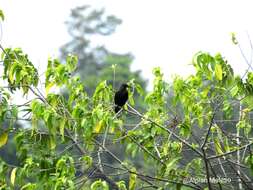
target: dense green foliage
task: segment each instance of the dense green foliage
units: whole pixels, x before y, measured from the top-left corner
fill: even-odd
[[[244,152],[242,163],[252,168],[253,163],[250,147],[252,143],[251,121],[249,113],[252,108],[252,79],[253,74],[249,72],[245,81],[234,75],[232,69],[221,55],[212,56],[207,53],[197,53],[192,61],[197,72],[186,79],[175,77],[172,87],[163,80],[163,75],[159,67],[153,70],[154,75],[153,90],[144,98],[147,106],[146,111],[142,114],[129,105],[121,116],[115,116],[113,109],[113,89],[106,81],[100,82],[91,98],[84,90],[83,85],[79,77],[70,77],[76,68],[78,58],[69,54],[64,65],[57,60],[49,59],[46,74],[45,88],[48,94],[42,94],[37,87],[38,75],[36,70],[21,49],[6,49],[2,56],[4,66],[3,79],[8,81],[9,88],[1,88],[1,122],[8,120],[12,121],[9,126],[1,131],[0,143],[1,147],[7,143],[9,134],[14,133],[18,157],[20,161],[20,166],[13,166],[1,161],[1,184],[7,188],[13,186],[23,189],[75,189],[81,185],[85,188],[94,179],[101,179],[90,184],[91,189],[95,189],[113,187],[118,180],[123,180],[118,183],[121,189],[140,187],[146,183],[155,188],[162,187],[189,189],[197,189],[208,185],[203,184],[185,183],[184,179],[193,175],[197,177],[221,175],[220,170],[216,169],[217,158],[232,162],[236,160],[233,154],[240,150]],[[143,154],[143,162],[152,163],[152,167],[140,168],[130,159],[120,160],[108,147],[117,146],[119,142],[126,146],[126,152],[132,156]],[[18,89],[25,95],[30,91],[37,97],[33,100],[19,107],[9,104],[11,94]],[[219,122],[220,112],[224,119],[232,118],[234,113],[230,110],[234,107],[235,102],[240,104],[241,110],[239,120],[227,129]],[[28,113],[29,117],[26,118],[30,127],[13,128],[13,124],[19,120],[19,111]],[[116,177],[114,182],[110,181],[105,177],[107,172],[114,173],[118,170],[126,171],[120,177]],[[70,96],[66,97],[57,93],[49,93],[52,86],[65,89]],[[128,126],[129,121],[123,116],[129,114],[138,118],[138,124]],[[166,102],[169,90],[173,90],[172,105],[168,106]],[[245,138],[240,140],[240,144],[236,144],[237,140],[233,135],[237,130]],[[103,154],[109,154],[112,160],[103,160]],[[195,142],[190,139],[197,132],[199,137]],[[186,151],[190,151],[190,160],[184,156]],[[136,90],[140,92],[140,86],[132,83]],[[129,178],[126,182],[123,176],[129,174]],[[98,172],[89,173],[95,167]],[[244,168],[245,175],[251,175]],[[114,167],[110,169],[105,168],[109,165]],[[177,113],[176,109],[181,109],[181,113]],[[94,156],[94,151],[100,151]],[[172,114],[170,110],[175,110]],[[8,172],[11,171],[10,178]]]

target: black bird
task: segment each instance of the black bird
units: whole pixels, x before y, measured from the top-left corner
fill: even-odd
[[[123,83],[119,89],[115,94],[114,98],[115,108],[115,113],[119,113],[117,112],[121,110],[120,109],[124,106],[128,99],[128,92],[127,88],[130,86],[128,85],[124,83]]]

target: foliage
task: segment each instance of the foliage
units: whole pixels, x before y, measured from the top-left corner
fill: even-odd
[[[193,64],[197,73],[184,79],[179,76],[175,78],[171,88],[163,79],[163,74],[159,68],[154,68],[153,72],[154,76],[153,90],[145,96],[145,101],[148,109],[142,114],[129,105],[124,115],[131,114],[138,118],[138,123],[131,128],[123,127],[129,123],[124,116],[115,117],[113,110],[113,90],[111,85],[104,81],[99,84],[91,98],[85,91],[79,77],[70,75],[75,71],[78,60],[76,56],[68,55],[65,65],[56,59],[49,58],[45,81],[46,94],[44,96],[38,88],[38,76],[37,71],[21,49],[6,49],[2,55],[4,66],[3,80],[7,80],[9,88],[1,88],[2,101],[1,106],[1,121],[12,119],[16,123],[20,118],[18,112],[26,110],[30,127],[15,129],[11,125],[1,133],[0,140],[2,147],[6,144],[9,133],[14,132],[20,166],[13,167],[1,160],[1,184],[6,187],[13,186],[22,189],[72,189],[89,184],[91,189],[107,189],[111,187],[121,189],[134,189],[143,185],[151,178],[153,187],[190,189],[188,188],[198,189],[199,184],[187,183],[183,181],[193,175],[199,177],[206,175],[221,175],[218,169],[207,174],[208,170],[216,168],[213,164],[219,159],[235,160],[234,156],[237,151],[244,150],[243,162],[251,167],[252,163],[250,148],[252,141],[251,122],[249,113],[252,108],[252,79],[253,74],[249,72],[245,81],[234,75],[233,70],[220,54],[213,56],[207,53],[198,52],[194,57]],[[153,164],[154,176],[147,173],[150,167],[137,169],[133,162],[127,159],[122,161],[112,152],[108,148],[119,143],[126,145],[126,152],[133,156],[143,154],[144,162]],[[129,180],[124,181],[125,177],[117,179],[122,182],[111,181],[105,174],[111,170],[104,168],[108,164],[103,158],[102,153],[94,157],[93,151],[103,150],[118,162],[116,169],[126,171],[129,175]],[[219,113],[223,113],[225,118],[231,118],[231,108],[236,100],[242,106],[238,123],[230,126],[232,133],[219,124]],[[30,102],[19,107],[9,104],[13,91],[20,89],[25,96],[30,91],[37,97]],[[178,106],[182,107],[182,112],[177,115],[177,123],[172,127],[170,122],[176,116],[168,114],[168,108],[166,102],[169,90],[173,91],[173,105],[170,105],[170,109],[178,110]],[[229,138],[237,129],[245,139],[236,144],[234,138]],[[69,93],[67,97],[50,91],[53,86],[60,89],[64,88]],[[185,152],[188,148],[191,152],[190,160],[186,164],[182,164],[185,159]],[[191,140],[194,130],[198,130],[200,139],[195,142]],[[207,170],[205,165],[206,161],[209,165]],[[96,167],[95,173],[89,173]],[[136,84],[139,92],[141,87]],[[6,175],[10,171],[10,178]],[[203,183],[202,188],[208,185]],[[107,149],[107,141],[110,145]]]
[[[4,20],[4,15],[2,10],[0,8],[0,18],[3,22]]]

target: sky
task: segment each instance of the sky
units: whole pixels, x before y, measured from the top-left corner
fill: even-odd
[[[171,78],[176,75],[187,76],[193,72],[193,68],[191,65],[192,56],[199,51],[205,51],[215,54],[219,52],[227,59],[234,69],[236,73],[241,74],[247,67],[237,46],[233,45],[231,41],[231,32],[235,32],[247,58],[251,55],[249,43],[249,37],[253,38],[253,25],[252,20],[253,16],[252,5],[251,1],[243,0],[218,0],[178,0],[174,1],[170,0],[103,0],[45,0],[41,1],[29,0],[0,0],[0,7],[4,12],[6,19],[1,25],[0,43],[5,47],[21,47],[29,56],[34,64],[38,67],[41,73],[45,70],[48,56],[58,56],[59,47],[68,42],[69,38],[65,22],[70,14],[71,9],[79,5],[89,4],[96,8],[105,7],[106,13],[115,15],[124,21],[118,28],[115,34],[108,38],[98,41],[98,43],[105,43],[106,47],[112,51],[120,53],[131,52],[135,57],[132,70],[141,69],[144,77],[152,80],[152,68],[159,66],[163,69],[165,80],[171,81]]]

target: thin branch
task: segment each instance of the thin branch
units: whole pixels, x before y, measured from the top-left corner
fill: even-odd
[[[212,166],[210,162],[208,160],[208,165],[209,165],[212,172],[215,178],[217,179],[218,176],[217,176],[215,171]],[[218,180],[218,183],[220,190],[222,190],[222,187],[220,182]]]
[[[236,170],[232,164],[229,164],[232,169],[233,171],[234,169],[234,171],[241,181],[248,189],[252,189],[253,188],[249,187],[247,183],[243,178],[239,172],[238,174],[237,168]]]
[[[202,153],[198,150],[193,147],[192,146],[192,145],[180,137],[172,131],[169,129],[155,122],[149,118],[148,118],[140,113],[129,105],[128,106],[134,111],[126,110],[126,111],[132,114],[139,116],[139,117],[152,123],[158,127],[166,131],[173,136],[178,140],[187,146],[200,156],[203,157]]]
[[[207,140],[209,136],[211,128],[213,125],[215,114],[215,110],[214,112],[211,119],[208,129],[208,130],[205,137],[203,144],[201,146],[202,151],[207,142]]]
[[[212,188],[210,180],[210,176],[208,164],[208,159],[207,161],[206,154],[204,148],[203,149],[203,157],[205,165],[206,171],[206,176],[209,190],[212,190]]]
[[[223,154],[216,155],[208,157],[206,158],[209,160],[222,157],[232,154],[240,150],[244,149],[244,148],[252,145],[253,143],[253,142],[251,142],[243,146],[232,151],[227,152]]]
[[[135,141],[134,137],[130,136],[127,137],[130,138],[134,143],[138,145],[138,147],[139,147],[145,152],[149,155],[155,160],[159,162],[161,164],[166,166],[166,165],[163,160],[162,160],[147,149],[143,146],[136,140]]]
[[[141,174],[137,172],[135,172],[131,170],[116,156],[109,150],[105,147],[99,142],[95,139],[93,139],[94,142],[99,146],[100,146],[114,159],[125,169],[130,173],[135,174],[140,178],[141,177],[147,178],[148,180],[165,182],[176,184],[180,184],[184,186],[193,188],[194,189],[198,189],[198,190],[200,189],[189,184],[181,183],[183,182],[178,182],[170,180],[157,177],[153,177],[148,175]],[[156,186],[153,184],[152,184],[152,185]]]

